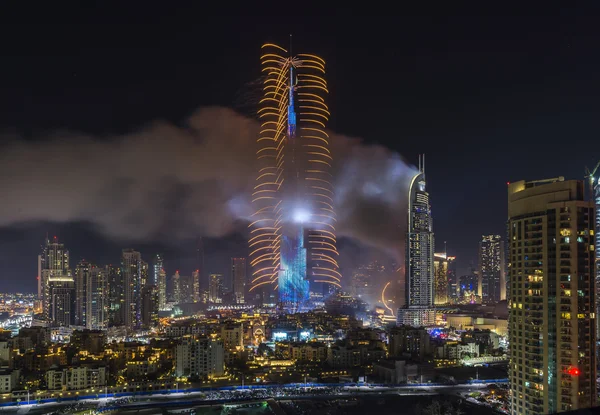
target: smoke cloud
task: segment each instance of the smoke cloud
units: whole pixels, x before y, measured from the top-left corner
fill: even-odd
[[[65,132],[34,141],[12,140],[0,148],[0,226],[9,226],[39,221],[64,222],[80,221],[89,222],[109,238],[127,241],[145,241],[154,240],[168,243],[199,236],[218,237],[230,234],[246,227],[250,211],[249,200],[255,177],[255,145],[258,129],[256,121],[242,116],[229,109],[216,107],[198,109],[182,127],[158,120],[135,133],[114,137],[95,137]],[[339,236],[346,236],[394,255],[401,253],[405,222],[406,200],[409,179],[415,172],[398,155],[378,146],[365,146],[358,140],[332,133],[332,151],[335,159],[334,174],[338,220],[336,228]]]

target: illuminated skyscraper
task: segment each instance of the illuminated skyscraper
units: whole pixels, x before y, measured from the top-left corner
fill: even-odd
[[[148,276],[148,264],[141,259],[141,254],[133,249],[126,249],[122,251],[122,265],[121,263],[124,292],[123,324],[129,328],[139,328],[142,324],[142,288],[146,285]]]
[[[159,283],[160,273],[163,269],[163,262],[164,264],[163,256],[160,254],[156,254],[153,259],[152,264],[152,276],[153,280],[152,280],[151,284],[156,285],[160,284]]]
[[[164,259],[162,254],[156,254],[152,262],[152,268],[153,278],[152,285],[156,285],[157,292],[158,304],[159,310],[165,310],[167,300],[166,296],[167,292],[167,288],[166,273],[164,269]]]
[[[172,278],[173,290],[173,300],[176,304],[180,304],[182,302],[181,277],[179,271],[177,270],[173,276]]]
[[[504,263],[504,244],[500,235],[483,235],[479,245],[479,275],[478,294],[484,302],[496,302],[506,299],[506,287]]]
[[[596,401],[596,362],[594,246],[594,204],[584,200],[583,182],[558,178],[528,182],[522,181],[511,183],[508,187],[510,297],[509,306],[509,374],[512,414],[547,414],[593,407]]]
[[[419,172],[413,178],[410,184],[409,191],[408,218],[406,248],[405,284],[406,308],[398,310],[398,324],[418,326],[433,324],[435,319],[434,302],[434,235],[432,229],[432,218],[429,196],[426,189],[424,156],[419,158]]]
[[[277,293],[277,300],[284,310],[292,311],[309,306],[310,293],[322,295],[327,286],[340,287],[341,275],[338,271],[333,193],[330,170],[332,161],[329,139],[325,129],[330,114],[324,98],[328,91],[325,77],[325,61],[318,56],[305,54],[295,56],[277,45],[265,44],[262,48],[261,64],[264,76],[263,95],[258,113],[261,123],[257,155],[260,164],[252,199],[255,210],[249,244],[252,273],[250,291],[260,291],[263,303],[268,303],[274,289]]]

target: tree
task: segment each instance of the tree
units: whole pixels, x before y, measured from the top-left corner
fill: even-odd
[[[455,408],[451,401],[446,401],[442,404],[437,400],[435,400],[423,408],[419,403],[415,408],[416,415],[462,415],[464,412],[458,407]]]

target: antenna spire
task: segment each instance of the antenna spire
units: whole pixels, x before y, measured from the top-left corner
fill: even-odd
[[[290,40],[290,49],[289,47],[290,57],[294,56],[293,55],[292,50],[292,36],[291,32],[289,36]]]

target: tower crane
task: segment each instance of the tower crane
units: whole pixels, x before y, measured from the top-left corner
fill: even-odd
[[[596,165],[594,169],[590,172],[589,168],[585,167],[585,179],[588,179],[590,194],[591,198],[595,198],[594,189],[594,178],[596,174],[596,173],[600,167],[600,160]]]

